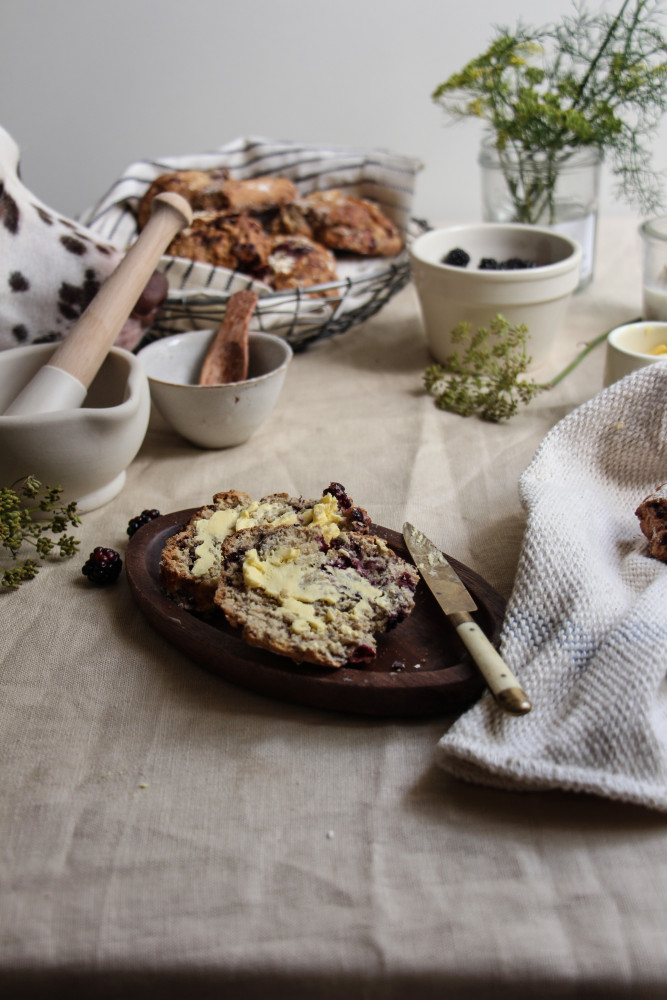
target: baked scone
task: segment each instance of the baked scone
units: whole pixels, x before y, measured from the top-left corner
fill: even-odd
[[[299,662],[307,662],[331,668],[373,660],[377,649],[376,635],[399,623],[413,608],[418,576],[416,569],[399,557],[378,536],[346,531],[325,546],[318,534],[306,527],[297,525],[270,529],[256,527],[229,537],[222,547],[222,572],[215,599],[230,625],[241,628],[244,641]]]
[[[165,252],[171,256],[177,256],[255,275],[266,267],[271,247],[271,240],[258,221],[246,213],[229,213],[208,212],[195,214],[191,225],[176,235]]]
[[[295,186],[289,178],[278,176],[267,176],[244,180],[231,180],[227,168],[222,167],[206,171],[198,170],[184,170],[169,172],[158,176],[151,184],[140,201],[137,212],[137,221],[139,230],[143,229],[151,214],[151,203],[156,194],[166,191],[172,191],[184,197],[196,212],[218,211],[227,212],[254,211],[259,212],[280,207],[293,201],[299,196]]]
[[[298,198],[298,191],[292,181],[285,177],[269,175],[245,180],[236,180],[230,179],[224,183],[222,190],[224,201],[222,207],[228,211],[245,211],[260,212],[288,204]]]
[[[165,173],[155,178],[140,201],[137,216],[138,230],[143,229],[150,217],[152,200],[157,194],[168,191],[179,194],[189,202],[194,211],[221,210],[227,203],[224,193],[224,184],[229,178],[228,168],[221,167],[206,171],[200,170],[179,170]]]
[[[315,192],[278,211],[271,225],[272,231],[308,237],[332,250],[369,256],[394,256],[403,249],[403,239],[397,226],[371,200],[343,195],[338,189]]]
[[[277,291],[337,282],[336,261],[330,250],[305,236],[279,236],[270,237],[270,247],[265,266],[256,276]],[[325,297],[330,297],[337,294],[334,288],[313,293]]]
[[[285,525],[305,525],[310,527],[319,538],[330,540],[343,530],[365,531],[371,519],[363,508],[355,507],[340,484],[332,483],[321,498],[308,500],[277,492],[255,501],[246,493],[233,490],[216,493],[211,503],[195,513],[186,526],[167,540],[162,552],[159,573],[162,587],[178,605],[189,610],[209,613],[214,607],[214,596],[220,577],[222,544],[231,534],[255,527],[276,528]]]
[[[646,497],[640,504],[635,512],[639,520],[641,529],[649,544],[649,554],[656,559],[667,562],[667,482],[658,487],[655,492]]]

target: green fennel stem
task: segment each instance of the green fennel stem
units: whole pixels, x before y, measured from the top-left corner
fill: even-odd
[[[591,339],[566,367],[547,383],[538,383],[527,374],[532,359],[527,352],[528,328],[522,325],[513,325],[498,313],[488,326],[474,329],[470,323],[462,322],[452,332],[452,339],[455,349],[444,362],[431,364],[424,373],[423,380],[427,392],[433,396],[437,407],[464,417],[475,415],[491,422],[507,421],[538,394],[552,389],[562,381],[597,347],[606,341],[610,330]]]
[[[598,346],[606,341],[611,331],[610,329],[587,343],[580,353],[559,373],[551,380],[543,385],[544,390],[552,389],[557,385],[579,365],[582,360]],[[626,321],[629,323],[638,322],[640,318]]]

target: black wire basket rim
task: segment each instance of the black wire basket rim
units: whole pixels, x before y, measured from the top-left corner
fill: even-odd
[[[264,290],[259,287],[263,283],[255,281],[254,287],[259,297],[258,309],[262,303],[270,304],[277,301],[287,302],[294,298],[313,298],[315,293],[326,291],[349,290],[361,285],[365,286],[392,278],[410,268],[410,260],[407,248],[414,238],[430,228],[429,224],[423,219],[412,218],[410,221],[415,231],[405,233],[406,247],[397,255],[388,259],[385,268],[379,264],[377,270],[355,276],[350,276],[331,282],[280,290]],[[235,290],[223,291],[217,289],[209,292],[205,289],[194,288],[190,290],[170,289],[165,300],[165,307],[174,304],[191,305],[204,304],[208,305],[225,304]],[[244,272],[229,270],[230,282],[234,276],[247,279],[249,283],[253,282],[252,276]],[[169,259],[185,261],[188,259],[175,257]]]

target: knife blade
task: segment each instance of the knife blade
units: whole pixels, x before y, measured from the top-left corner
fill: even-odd
[[[407,521],[403,527],[403,535],[408,549],[422,578],[451,622],[476,663],[497,703],[504,711],[514,715],[528,714],[532,707],[529,699],[508,667],[478,624],[474,620],[470,612],[477,610],[477,606],[472,596],[444,555],[427,537]]]

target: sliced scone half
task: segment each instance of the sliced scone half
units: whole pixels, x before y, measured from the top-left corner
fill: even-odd
[[[259,527],[228,537],[222,548],[222,571],[214,601],[231,625],[241,629],[244,641],[299,662],[307,662],[333,668],[370,661],[376,656],[376,636],[403,620],[413,609],[418,576],[416,569],[398,556],[379,536],[357,532],[342,532],[328,544],[307,526],[296,525],[270,529]]]
[[[183,529],[169,538],[162,551],[159,573],[162,587],[178,605],[192,611],[207,612],[214,610],[214,598],[220,577],[222,545],[228,537],[242,531],[257,527],[270,529],[295,525],[308,526],[321,541],[328,543],[341,531],[366,529],[370,519],[364,510],[354,506],[340,484],[333,482],[320,498],[310,500],[281,493],[272,494],[255,501],[248,494],[234,490],[216,493],[211,504],[200,509]]]

